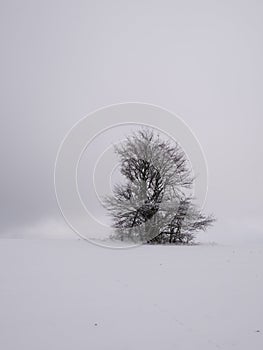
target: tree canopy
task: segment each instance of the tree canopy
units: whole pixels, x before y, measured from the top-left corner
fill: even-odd
[[[105,202],[106,207],[113,220],[113,226],[115,230],[115,237],[124,240],[130,240],[135,242],[154,243],[163,243],[186,244],[191,242],[194,238],[194,234],[199,230],[204,230],[213,223],[214,219],[211,215],[205,216],[196,206],[192,197],[189,193],[194,181],[189,163],[185,154],[178,143],[163,139],[151,129],[143,128],[131,134],[120,144],[115,147],[115,151],[119,159],[121,172],[125,179],[125,184],[116,184],[113,190],[113,195],[106,197]]]

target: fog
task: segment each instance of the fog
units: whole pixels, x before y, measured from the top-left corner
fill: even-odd
[[[0,40],[1,44],[0,68],[1,74],[0,86],[1,92],[1,159],[0,236],[22,236],[26,232],[50,236],[59,234],[71,235],[71,231],[64,222],[56,202],[53,179],[54,167],[57,151],[64,136],[74,124],[94,110],[110,104],[134,101],[159,105],[179,115],[193,131],[202,146],[207,161],[209,176],[209,186],[205,211],[214,213],[218,220],[215,230],[226,234],[228,230],[239,232],[260,233],[262,229],[263,188],[262,183],[262,118],[263,40],[263,4],[259,1],[95,1],[11,1],[1,2]]]

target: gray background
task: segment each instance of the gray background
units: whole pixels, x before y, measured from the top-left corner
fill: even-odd
[[[0,58],[1,120],[0,150],[1,154],[0,211],[0,227],[2,236],[22,235],[30,231],[33,235],[63,233],[67,231],[67,226],[59,222],[61,217],[55,199],[53,184],[53,170],[57,150],[63,137],[73,124],[93,110],[108,104],[129,101],[147,102],[162,106],[180,115],[195,133],[203,147],[208,162],[209,174],[209,189],[206,210],[214,212],[218,219],[217,230],[225,232],[229,230],[260,233],[262,225],[263,192],[262,179],[262,120],[263,102],[262,98],[263,24],[263,3],[259,1],[74,1],[9,1],[1,1],[0,26],[1,54]]]

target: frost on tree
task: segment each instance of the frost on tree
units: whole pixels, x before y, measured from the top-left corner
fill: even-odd
[[[113,190],[113,195],[105,198],[105,205],[112,218],[116,238],[123,240],[128,240],[136,242],[186,244],[193,240],[195,232],[199,230],[204,230],[215,221],[212,216],[206,216],[199,211],[190,194],[194,179],[189,168],[187,158],[179,145],[163,139],[152,130],[145,128],[135,132],[119,145],[114,148],[120,160],[121,173],[125,178],[125,184],[116,184]]]

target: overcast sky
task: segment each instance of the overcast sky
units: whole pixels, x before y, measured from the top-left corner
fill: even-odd
[[[1,160],[0,233],[9,232],[41,222],[46,230],[47,222],[61,218],[54,194],[53,177],[54,163],[59,145],[67,131],[79,120],[97,108],[118,102],[137,101],[159,105],[176,113],[190,126],[201,143],[207,159],[209,174],[209,189],[206,207],[206,212],[214,212],[218,219],[218,226],[227,230],[229,222],[239,227],[261,232],[263,200],[262,171],[263,143],[262,139],[263,85],[263,2],[258,0],[234,1],[189,0],[179,1],[81,1],[75,0],[17,1],[1,1],[0,18],[1,54],[0,58],[1,120],[0,154]]]

